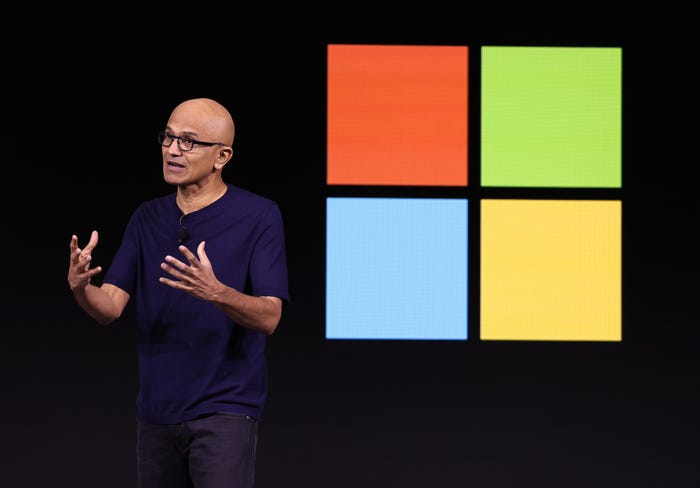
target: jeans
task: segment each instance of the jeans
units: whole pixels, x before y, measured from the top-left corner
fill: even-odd
[[[225,412],[218,413],[173,425],[159,425],[137,422],[137,471],[139,488],[252,488],[254,484],[255,458],[257,443],[257,420],[245,415]]]

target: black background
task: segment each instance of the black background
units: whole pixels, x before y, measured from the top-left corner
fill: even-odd
[[[449,11],[411,15],[309,14],[291,11],[257,16],[205,14],[195,6],[164,9],[157,23],[100,16],[79,25],[62,23],[23,32],[5,42],[5,102],[2,147],[4,185],[2,295],[2,486],[135,487],[135,402],[137,379],[133,309],[111,327],[96,326],[73,302],[66,281],[70,235],[76,233],[84,243],[93,228],[101,233],[93,261],[108,265],[130,214],[142,200],[172,191],[163,181],[157,135],[175,104],[189,97],[213,97],[229,107],[238,125],[233,159],[224,172],[224,179],[278,201],[285,217],[292,300],[276,333],[267,340],[271,388],[259,435],[257,487],[298,487],[699,487],[699,399],[697,241],[697,99],[688,16],[649,15],[635,18],[594,16],[528,17],[511,12],[476,17]],[[483,45],[622,46],[623,52],[623,338],[621,343],[522,342],[480,342],[472,331],[469,341],[326,341],[324,337],[325,249],[325,54],[329,43],[468,45],[472,51]],[[478,140],[478,127],[470,125],[470,141]]]

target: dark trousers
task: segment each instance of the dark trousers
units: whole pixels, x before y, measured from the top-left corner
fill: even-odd
[[[257,420],[245,415],[230,413],[218,413],[175,425],[154,425],[141,422],[137,422],[137,471],[139,488],[252,488],[254,484],[255,456],[257,443]]]

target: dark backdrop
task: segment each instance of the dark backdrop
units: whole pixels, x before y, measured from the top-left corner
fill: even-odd
[[[2,487],[135,487],[135,400],[137,381],[133,312],[130,307],[117,325],[98,327],[74,304],[66,282],[69,238],[75,232],[85,241],[93,227],[101,232],[94,259],[107,266],[130,214],[142,200],[172,191],[161,180],[160,151],[155,138],[175,104],[188,97],[214,97],[230,108],[238,125],[233,157],[224,179],[279,201],[285,218],[292,299],[279,328],[267,341],[271,392],[260,430],[257,487],[324,487],[700,487],[699,457],[698,330],[697,200],[696,101],[688,17],[651,15],[636,19],[582,16],[555,17],[443,14],[305,16],[301,12],[257,17],[205,15],[195,4],[182,11],[168,7],[156,23],[140,25],[137,17],[114,24],[105,16],[77,25],[60,23],[47,29],[21,30],[5,43],[5,128],[2,148],[4,181],[2,306]],[[623,342],[615,343],[480,342],[472,332],[470,341],[324,341],[325,129],[325,51],[327,43],[623,46]]]

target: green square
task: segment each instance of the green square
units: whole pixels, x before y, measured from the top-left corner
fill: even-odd
[[[512,47],[484,46],[481,52],[481,186],[498,187],[621,188],[621,131],[622,49],[618,47]]]

